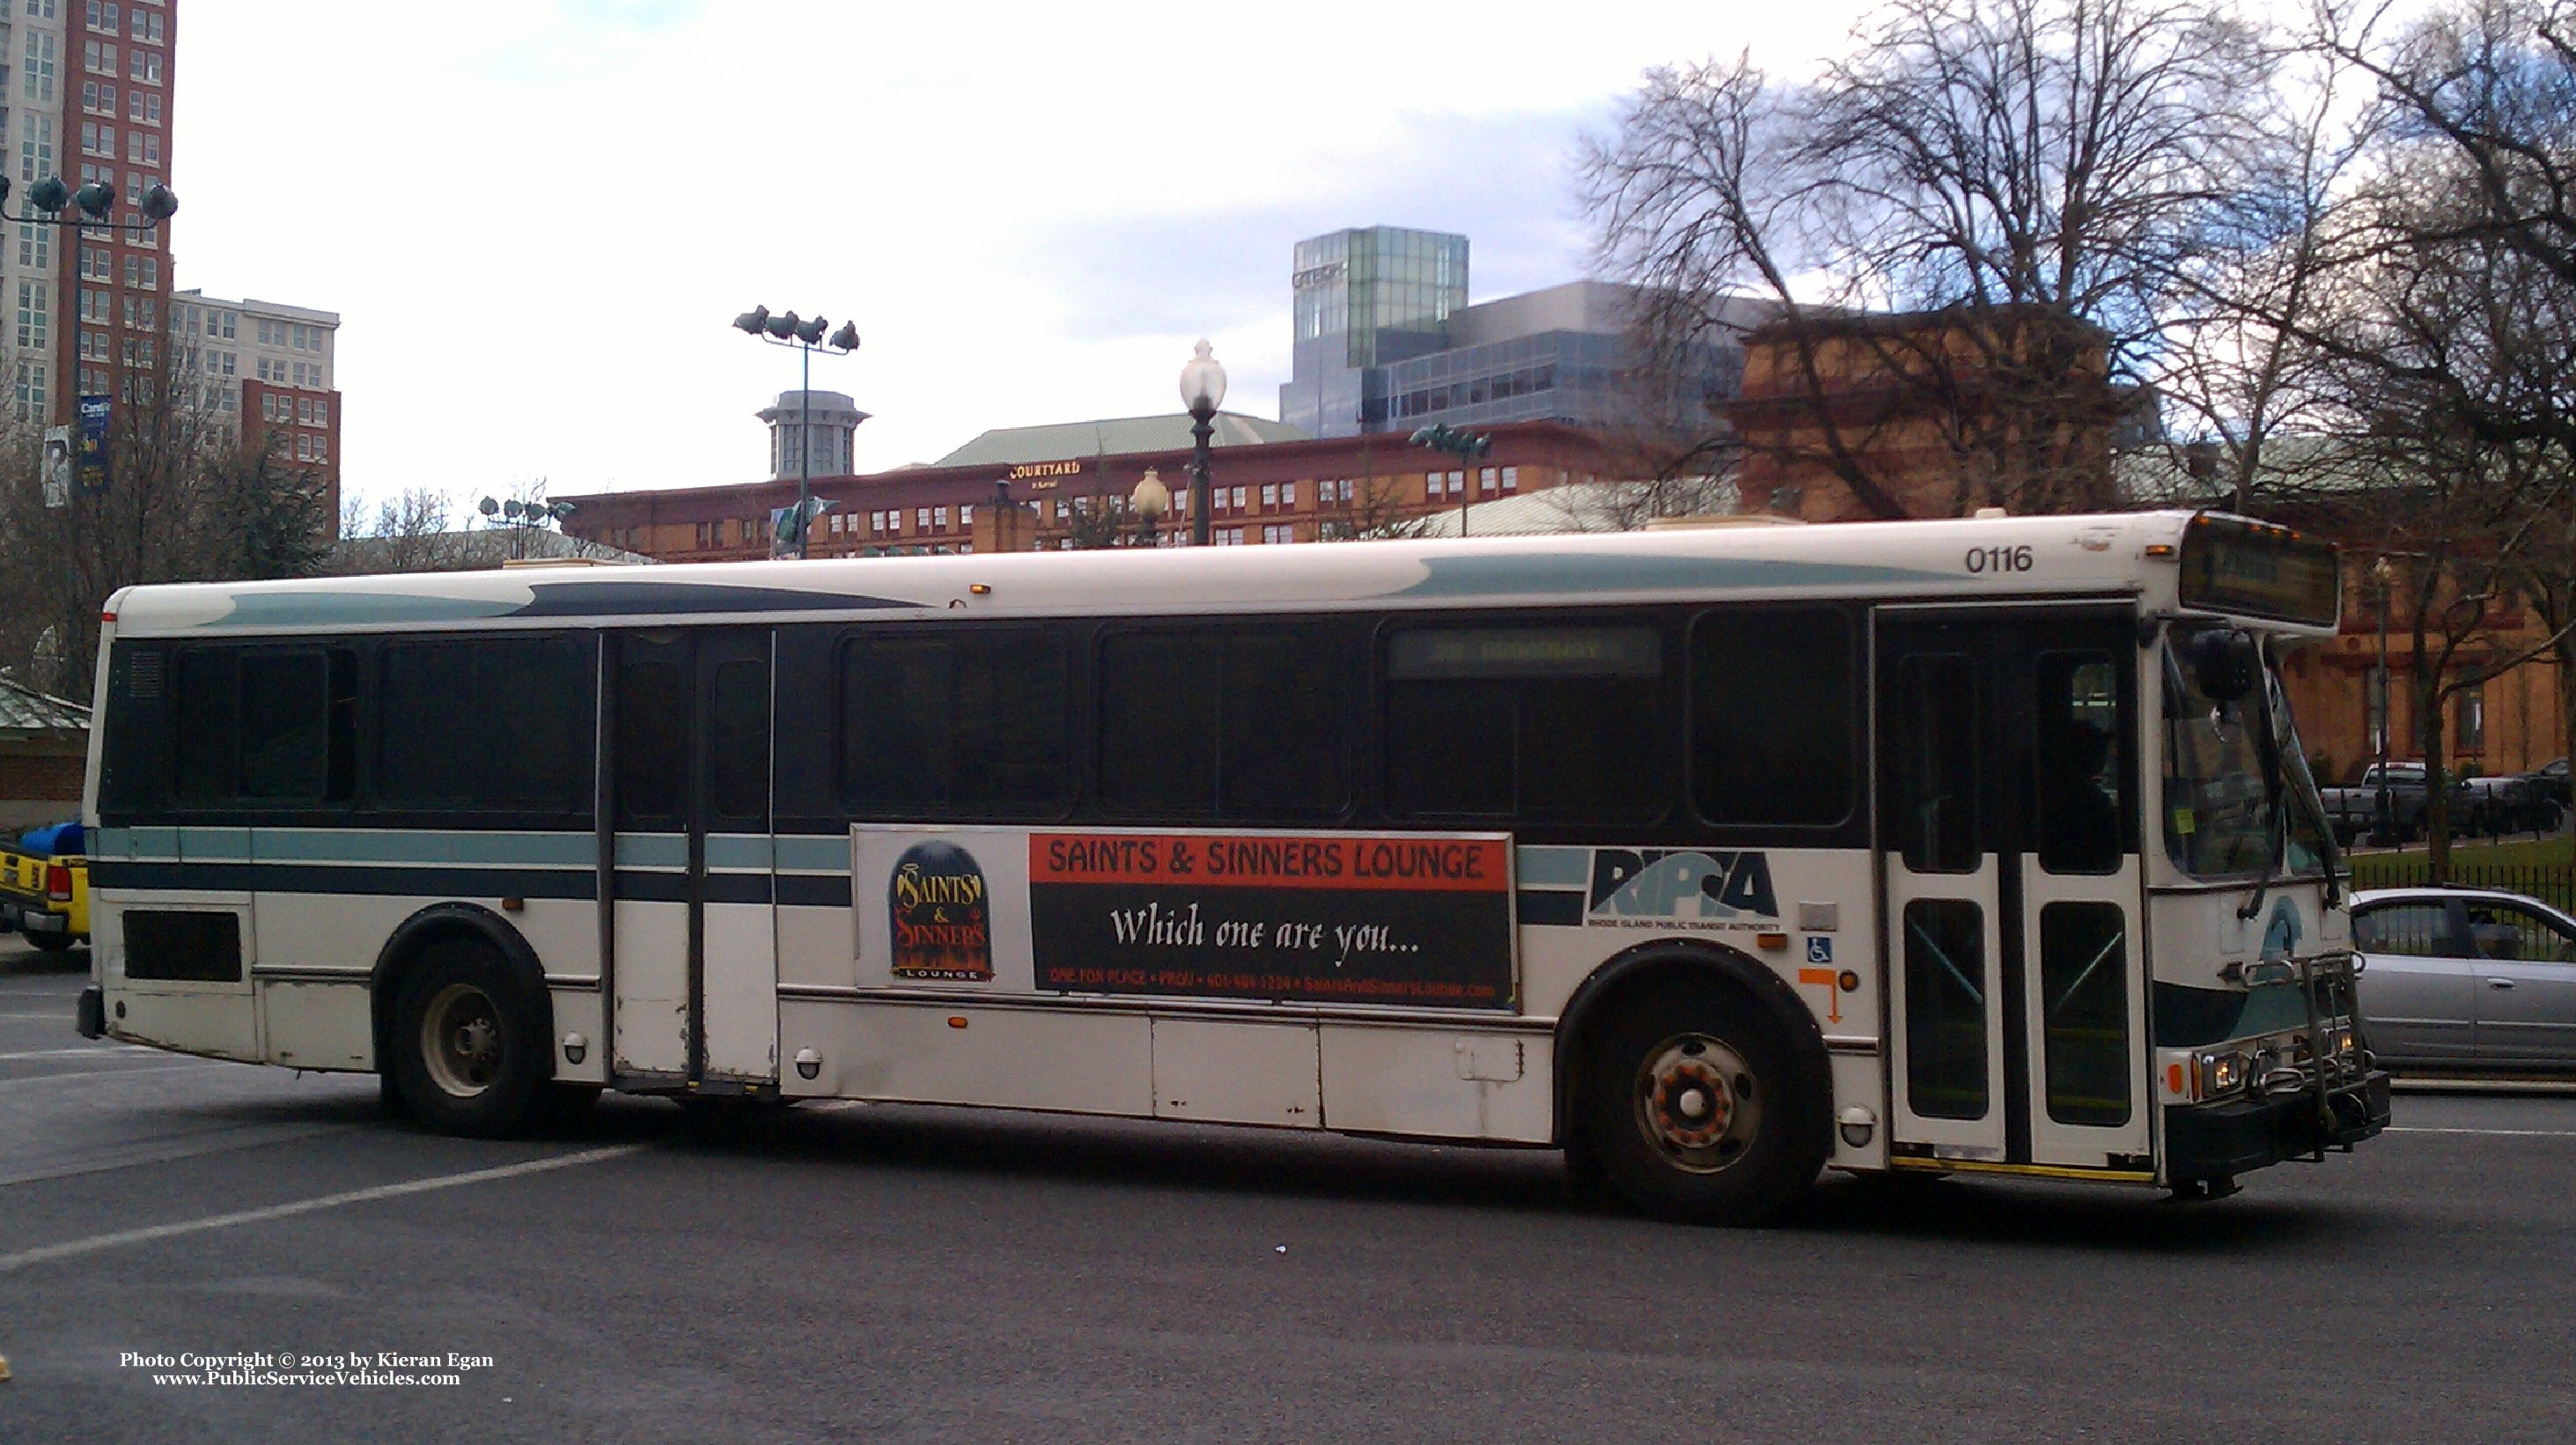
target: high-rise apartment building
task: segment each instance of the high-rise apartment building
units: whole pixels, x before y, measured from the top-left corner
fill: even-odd
[[[103,182],[117,193],[106,219],[117,229],[12,222],[0,250],[0,295],[11,305],[9,402],[12,419],[32,426],[69,421],[79,395],[107,395],[129,405],[157,400],[169,372],[166,313],[171,274],[168,225],[147,225],[140,199],[171,172],[176,0],[0,0],[0,54],[9,61],[4,105],[0,110],[0,154],[19,210],[36,182],[57,177],[69,188]]]
[[[235,301],[209,297],[192,288],[172,294],[168,308],[168,367],[174,400],[190,411],[206,435],[220,444],[233,444],[252,457],[267,452],[279,468],[318,474],[326,480],[334,520],[339,499],[341,397],[334,380],[338,313],[254,299]]]

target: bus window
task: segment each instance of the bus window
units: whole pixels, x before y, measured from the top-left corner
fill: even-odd
[[[1663,652],[1660,634],[1648,625],[1411,629],[1393,633],[1386,653],[1386,803],[1397,814],[1646,822],[1664,813],[1671,793],[1663,702]]]
[[[1691,639],[1693,795],[1701,818],[1718,825],[1830,826],[1848,819],[1853,807],[1853,671],[1849,621],[1841,612],[1818,610],[1713,612],[1698,618]]]
[[[201,806],[229,804],[264,810],[349,799],[354,775],[354,654],[344,649],[271,649],[193,648],[179,654],[173,719],[177,742],[177,793],[182,802]]]
[[[1102,804],[1120,812],[1255,817],[1319,817],[1340,813],[1349,799],[1343,707],[1345,653],[1335,633],[1318,625],[1124,631],[1103,637],[1100,653],[1099,772]]]
[[[188,648],[176,657],[173,718],[185,722],[175,727],[175,794],[182,803],[209,804],[231,796],[237,700],[237,654],[231,649]]]
[[[2052,1120],[2065,1124],[2108,1127],[2127,1123],[2131,1110],[2128,990],[2123,909],[2113,902],[2052,902],[2040,909],[2041,985],[2045,1012],[2042,1027],[2047,1109]]]
[[[2116,675],[2110,657],[2100,652],[2052,651],[2037,658],[2037,790],[2038,858],[2041,868],[2056,874],[2100,874],[2116,871],[2128,848],[2124,823],[2120,710]]]
[[[617,726],[616,777],[621,827],[633,829],[640,823],[667,822],[680,817],[687,764],[687,735],[693,691],[686,664],[691,655],[685,642],[663,643],[640,637],[621,639],[616,719]]]
[[[579,809],[590,769],[591,669],[587,645],[564,636],[390,641],[379,651],[375,793],[380,803],[395,810]]]
[[[1918,873],[1975,872],[1980,860],[1976,777],[1978,755],[1974,659],[1964,654],[1921,653],[1902,657],[1896,670],[1897,705],[1889,713],[1903,731],[1891,741],[1895,759],[1896,795],[1889,819],[1907,870]]]
[[[1923,899],[1906,903],[1903,914],[1906,1008],[1908,1099],[1912,1112],[1925,1118],[1978,1119],[1988,1110],[1987,1023],[1983,911],[1974,900]]]
[[[767,823],[770,735],[768,661],[764,658],[737,658],[719,663],[714,670],[710,708],[710,806],[717,819],[728,823],[749,824],[765,829]]]
[[[239,760],[238,791],[243,798],[270,800],[317,800],[324,796],[327,774],[328,670],[322,653],[312,651],[245,655],[240,662]]]
[[[1052,818],[1061,812],[1070,789],[1065,722],[1069,708],[1068,670],[1062,636],[1050,629],[978,629],[933,635],[861,634],[842,644],[837,665],[840,696],[840,791],[844,805],[860,816],[905,818],[947,812],[983,817]]]

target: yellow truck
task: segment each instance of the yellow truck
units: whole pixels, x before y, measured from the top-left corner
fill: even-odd
[[[76,823],[34,830],[13,841],[0,841],[0,926],[17,928],[34,947],[58,952],[88,942],[90,927],[87,868],[81,829]]]

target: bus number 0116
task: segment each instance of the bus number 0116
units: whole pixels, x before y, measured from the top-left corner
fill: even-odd
[[[2034,563],[2033,548],[2029,545],[1970,548],[1965,555],[1965,568],[1971,574],[2021,572],[2032,571]]]

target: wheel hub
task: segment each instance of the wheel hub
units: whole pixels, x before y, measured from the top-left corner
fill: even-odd
[[[1646,1137],[1670,1162],[1694,1172],[1713,1173],[1732,1165],[1750,1145],[1759,1125],[1754,1076],[1742,1057],[1724,1042],[1704,1034],[1684,1034],[1666,1041],[1648,1056],[1638,1075],[1638,1124]]]
[[[498,1011],[489,996],[472,984],[454,983],[438,991],[424,1012],[421,1033],[423,1063],[433,1084],[452,1097],[469,1098],[481,1094],[499,1079],[504,1058]]]

